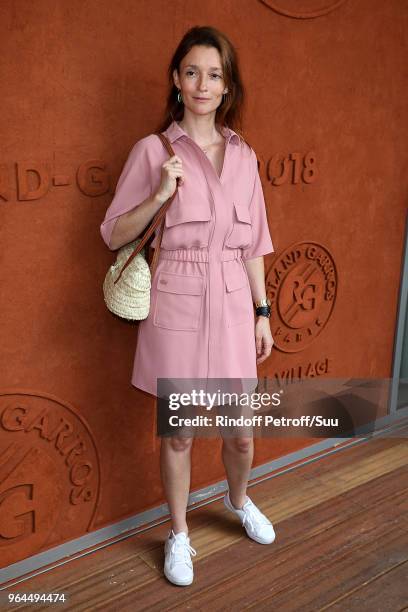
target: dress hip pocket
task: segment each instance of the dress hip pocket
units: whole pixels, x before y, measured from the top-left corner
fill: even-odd
[[[161,271],[157,280],[157,290],[153,323],[156,326],[171,330],[181,330],[179,331],[197,330],[199,326],[202,308],[204,289],[204,277],[200,276],[182,275]]]
[[[225,308],[226,322],[228,327],[253,322],[253,308],[250,288],[246,274],[241,264],[240,266],[234,266],[225,272],[225,286],[226,290],[225,297]]]

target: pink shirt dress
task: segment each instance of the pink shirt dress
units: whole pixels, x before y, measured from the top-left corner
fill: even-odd
[[[183,162],[184,180],[167,212],[158,264],[152,282],[150,311],[147,319],[140,321],[131,382],[134,386],[157,396],[157,379],[228,379],[257,381],[254,310],[247,272],[242,261],[274,252],[266,215],[265,204],[255,153],[247,144],[241,142],[237,133],[228,128],[223,128],[226,139],[224,162],[220,178],[208,157],[174,120],[164,133]],[[102,237],[109,249],[111,233],[118,217],[134,208],[157,190],[161,179],[161,166],[169,156],[160,139],[152,134],[138,141],[131,150],[117,184],[115,195],[100,227]]]

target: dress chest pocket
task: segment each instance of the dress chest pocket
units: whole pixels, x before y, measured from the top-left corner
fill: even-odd
[[[165,220],[165,226],[161,245],[164,249],[197,248],[208,247],[210,235],[211,223],[211,212],[210,203],[203,197],[192,194],[190,198],[185,195],[176,197],[166,213]]]
[[[247,248],[251,246],[253,240],[252,225],[252,221],[248,207],[234,202],[234,210],[233,215],[234,215],[232,228],[225,241],[225,245],[232,248]]]
[[[157,290],[153,322],[155,326],[173,330],[197,330],[199,326],[204,296],[204,277],[200,276],[191,276],[161,271],[158,277],[156,286]]]

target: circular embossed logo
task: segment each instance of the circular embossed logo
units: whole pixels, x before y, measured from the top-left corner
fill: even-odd
[[[285,16],[294,18],[303,19],[315,18],[327,14],[336,9],[347,0],[260,0],[266,5],[278,13]]]
[[[2,391],[0,395],[0,559],[3,567],[53,546],[82,535],[91,528],[98,502],[100,482],[100,465],[95,444],[88,426],[82,417],[72,407],[52,396],[24,391]]]
[[[276,348],[284,352],[298,352],[309,346],[322,330],[328,321],[335,302],[337,286],[337,274],[333,259],[327,249],[320,244],[309,242],[301,242],[290,246],[275,259],[266,276],[266,286],[267,294],[271,302],[271,328]]]

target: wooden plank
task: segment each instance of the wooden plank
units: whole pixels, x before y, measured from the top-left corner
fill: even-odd
[[[48,577],[47,584],[39,584],[40,581],[33,579],[17,585],[11,589],[7,589],[8,592],[12,591],[21,593],[38,592],[48,593],[53,592],[63,593],[67,595],[68,603],[63,606],[65,610],[73,610],[78,611],[95,609],[99,601],[105,601],[112,597],[117,597],[128,589],[130,584],[139,588],[161,577],[144,563],[138,556],[132,555],[131,557],[106,567],[99,567],[94,560],[93,570],[83,575],[77,570],[74,578],[71,574],[71,581],[64,580],[60,581],[52,572]],[[4,610],[18,610],[27,609],[27,606],[14,604]],[[35,610],[42,611],[50,610],[50,606],[35,605]]]
[[[372,438],[326,456],[316,461],[306,464],[301,467],[302,476],[309,478],[314,478],[331,472],[339,467],[347,465],[354,465],[362,459],[366,459],[377,456],[379,452],[392,448],[403,445],[407,448],[407,440],[383,438]]]
[[[284,610],[288,612],[323,610],[334,610],[350,612],[358,608],[350,602],[359,603],[360,609],[372,611],[399,610],[408,600],[402,593],[407,593],[407,580],[402,588],[400,582],[400,568],[402,567],[406,578],[408,566],[408,533],[397,529],[378,540],[374,538],[368,545],[337,558],[335,562],[317,572],[307,574],[301,581],[282,591],[267,597],[261,596],[258,601],[242,609],[271,610]],[[361,595],[367,588],[362,586],[368,583],[376,594],[376,606],[371,600],[371,606],[365,607]],[[382,579],[385,573],[388,577],[389,590],[398,595],[391,598],[393,607],[386,607],[390,595],[376,583]]]
[[[259,608],[260,601],[265,603],[265,610],[315,610],[319,608],[306,606],[313,584],[320,595],[327,589],[326,583],[342,586],[342,578],[338,579],[339,569],[346,568],[357,580],[356,584],[361,584],[362,577],[358,575],[359,565],[367,563],[365,575],[369,577],[380,569],[392,567],[408,557],[408,533],[397,528],[394,521],[383,520],[388,514],[390,504],[385,502],[368,515],[363,511],[311,537],[306,537],[295,546],[287,546],[270,555],[260,551],[257,561],[249,552],[250,546],[236,545],[229,550],[230,559],[223,555],[214,556],[210,564],[200,563],[197,568],[207,586],[182,603],[193,609],[243,609],[253,606]],[[219,568],[229,565],[231,570],[227,577]],[[383,553],[386,541],[390,548],[388,555]],[[238,548],[243,560],[239,561]],[[374,549],[375,554],[368,558]],[[400,547],[396,554],[396,547]]]
[[[339,492],[346,491],[364,483],[379,477],[400,467],[408,467],[408,446],[405,444],[400,444],[390,448],[379,452],[375,455],[370,457],[360,459],[357,463],[351,462],[338,467],[331,472],[327,472],[315,477],[313,480],[317,485],[322,484]]]
[[[407,609],[408,605],[408,561],[407,561],[378,577],[341,600],[330,606],[329,610],[333,612],[361,612],[372,612],[375,610],[382,612],[394,612],[398,610]]]

